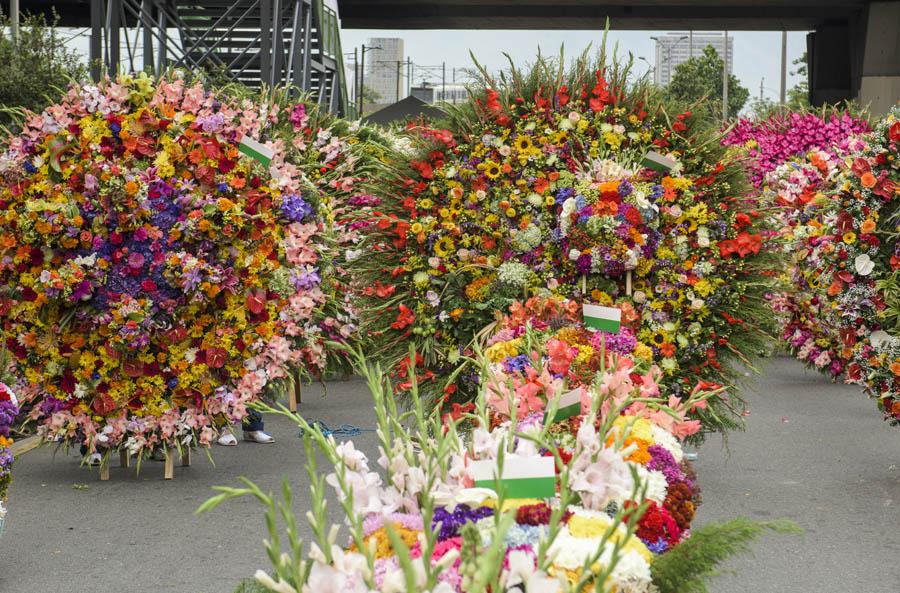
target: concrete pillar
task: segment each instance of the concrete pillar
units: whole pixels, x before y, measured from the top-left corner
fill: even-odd
[[[809,76],[810,103],[817,106],[826,103],[833,104],[853,97],[851,69],[850,31],[848,24],[828,24],[819,26],[807,36],[807,49]]]
[[[864,105],[869,104],[873,114],[883,114],[900,99],[900,2],[892,1],[872,2],[868,7],[868,15],[865,32],[864,52],[858,100]]]

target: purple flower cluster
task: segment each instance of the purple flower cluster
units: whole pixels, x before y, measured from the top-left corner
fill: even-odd
[[[461,527],[470,522],[476,522],[480,520],[493,515],[493,509],[484,506],[473,509],[467,505],[461,504],[456,507],[452,512],[443,507],[435,508],[432,522],[432,530],[440,523],[440,528],[439,539],[444,540],[457,536]]]
[[[18,410],[17,406],[11,401],[0,401],[0,436],[9,437],[11,427],[14,423]]]
[[[592,347],[596,350],[601,349],[601,344],[605,339],[605,347],[607,351],[611,351],[620,354],[629,354],[633,351],[637,344],[637,340],[633,332],[630,328],[623,326],[618,333],[614,334],[599,331],[594,333],[592,337]]]
[[[651,456],[651,460],[646,464],[646,469],[652,471],[661,471],[665,477],[667,484],[673,484],[677,482],[685,482],[693,491],[693,485],[684,473],[679,465],[669,451],[659,445],[652,445],[647,449]]]
[[[518,355],[516,356],[508,357],[502,362],[505,373],[511,374],[517,372],[523,372],[526,367],[530,367],[531,365],[530,361],[527,355]]]
[[[313,210],[312,206],[300,196],[295,194],[290,194],[283,198],[281,206],[281,211],[285,218],[292,222],[302,222],[304,218],[312,214]]]

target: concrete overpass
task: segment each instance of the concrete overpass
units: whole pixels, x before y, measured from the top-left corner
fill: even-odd
[[[608,16],[612,29],[651,30],[779,30],[811,31],[807,37],[811,103],[818,104],[854,98],[871,105],[876,112],[884,112],[900,98],[900,0],[881,1],[865,0],[337,0],[343,28],[368,29],[602,29]]]

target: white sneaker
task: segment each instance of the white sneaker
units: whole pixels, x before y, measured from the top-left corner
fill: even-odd
[[[221,446],[237,446],[238,442],[234,434],[230,431],[226,431],[217,439],[217,444]]]
[[[267,444],[274,443],[274,438],[266,433],[262,431],[243,431],[243,439],[246,441],[258,443],[263,444]]]

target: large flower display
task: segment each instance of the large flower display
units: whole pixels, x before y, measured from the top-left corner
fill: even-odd
[[[315,322],[326,297],[320,286],[318,239],[324,227],[318,217],[319,199],[295,166],[284,161],[284,143],[274,142],[256,152],[262,163],[241,154],[241,141],[259,138],[278,118],[278,106],[252,101],[230,101],[181,80],[157,81],[140,74],[69,89],[62,101],[27,119],[22,133],[9,141],[0,157],[0,276],[4,339],[24,383],[21,396],[35,403],[31,414],[44,438],[85,444],[90,450],[125,448],[137,454],[162,446],[208,445],[222,423],[238,421],[245,415],[245,405],[292,366],[323,368],[325,357]]]
[[[808,365],[834,378],[840,377],[846,369],[849,355],[840,336],[843,323],[829,298],[821,293],[825,263],[834,246],[827,236],[828,228],[822,216],[831,210],[829,194],[845,166],[843,159],[823,150],[816,149],[809,152],[804,159],[792,159],[768,174],[762,197],[774,211],[780,227],[779,244],[788,256],[790,264],[782,278],[784,288],[772,296],[772,304],[782,323],[781,338],[795,356]],[[847,140],[842,155],[860,142]]]
[[[550,294],[622,308],[622,321],[634,329],[633,354],[652,357],[663,372],[662,382],[678,393],[696,382],[697,377],[720,382],[731,381],[729,358],[748,362],[764,350],[771,322],[763,296],[772,255],[761,249],[763,220],[755,210],[744,208],[740,167],[725,158],[714,131],[707,131],[689,111],[670,116],[646,91],[627,90],[615,68],[589,69],[581,63],[564,81],[546,77],[546,67],[512,77],[519,83],[499,90],[489,79],[468,105],[450,112],[449,130],[413,129],[412,171],[395,171],[376,192],[386,201],[366,216],[372,218],[366,256],[358,259],[354,268],[366,289],[365,335],[387,361],[406,357],[406,341],[411,338],[430,373],[456,368],[478,334],[514,301],[538,294]],[[735,425],[741,403],[733,398],[729,411],[718,401],[706,418],[712,430]],[[462,383],[462,398],[474,392]]]
[[[820,298],[826,299],[839,320],[841,345],[851,359],[846,370],[846,379],[865,385],[876,399],[886,418],[900,424],[900,286],[900,253],[896,236],[897,223],[896,215],[900,201],[900,107],[895,107],[863,140],[862,147],[846,156],[846,166],[836,181],[824,215],[825,227],[821,235],[823,265]]]
[[[287,538],[290,553],[283,553],[274,517],[280,503],[246,480],[247,488],[227,488],[200,508],[207,511],[230,498],[252,493],[269,508],[271,537],[268,549],[275,575],[257,570],[256,581],[271,591],[311,592],[326,585],[337,591],[426,592],[515,591],[550,593],[584,590],[634,592],[697,590],[722,559],[743,548],[764,526],[742,521],[691,529],[698,489],[676,433],[688,434],[699,427],[684,421],[683,412],[655,394],[655,371],[637,373],[628,358],[611,352],[597,355],[609,364],[595,374],[580,369],[538,346],[527,355],[534,367],[513,370],[505,363],[480,362],[484,374],[475,414],[456,419],[424,405],[415,388],[411,390],[412,412],[401,414],[389,382],[377,367],[357,366],[372,390],[378,422],[379,458],[375,469],[366,454],[349,441],[338,444],[298,416],[306,440],[313,504],[308,516],[315,539],[309,551],[303,550],[292,527]],[[541,366],[555,365],[561,376],[546,380],[542,407],[533,407],[531,390],[522,388],[522,381],[531,381]],[[329,486],[336,492],[349,533],[341,544],[336,527],[329,528],[324,501]],[[580,376],[579,411],[569,416],[552,416],[571,376]],[[317,466],[317,447],[334,467],[326,476]],[[700,403],[711,394],[698,391],[683,402],[684,407]],[[296,521],[289,506],[279,506],[289,526]],[[461,422],[474,423],[465,438],[459,430]],[[403,428],[406,421],[419,428],[417,437]],[[505,405],[495,405],[502,393]]]

